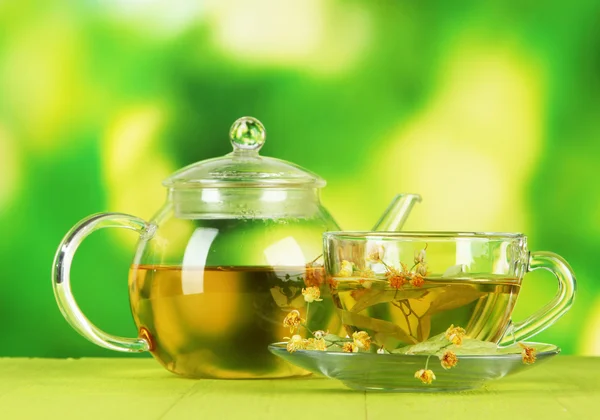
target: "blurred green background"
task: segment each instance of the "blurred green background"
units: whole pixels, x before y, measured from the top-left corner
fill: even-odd
[[[568,315],[535,339],[559,344],[567,354],[600,354],[600,285],[593,269],[600,247],[600,4],[597,0],[568,2],[466,1],[460,5],[443,1],[185,1],[0,1],[0,253],[2,290],[0,294],[0,356],[43,356],[47,357],[120,356],[87,342],[66,324],[54,301],[50,279],[51,262],[61,237],[81,218],[99,211],[121,211],[149,219],[165,199],[161,180],[183,165],[230,152],[227,131],[235,118],[252,114],[266,125],[268,136],[262,154],[290,160],[322,175],[329,183],[322,195],[326,206],[345,229],[369,229],[396,192],[418,192],[425,198],[409,218],[407,229],[518,231],[527,233],[531,250],[552,250],[566,257],[580,280],[576,303]],[[73,266],[74,292],[88,318],[111,333],[132,336],[136,333],[128,305],[126,272],[134,254],[135,234],[96,233],[82,245]],[[556,287],[551,274],[528,274],[514,318],[522,319],[552,298]]]

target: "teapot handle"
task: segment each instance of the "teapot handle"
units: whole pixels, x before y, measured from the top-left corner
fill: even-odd
[[[124,352],[141,352],[151,350],[151,343],[143,337],[135,338],[128,338],[111,335],[101,330],[89,321],[78,306],[72,294],[70,282],[70,271],[73,257],[78,247],[86,237],[95,231],[103,228],[114,227],[134,230],[139,233],[142,239],[148,239],[153,235],[155,227],[141,219],[130,215],[117,213],[102,213],[90,216],[82,220],[68,232],[60,244],[53,263],[52,282],[54,292],[57,303],[64,317],[75,330],[90,341],[104,348]]]
[[[576,280],[574,272],[566,261],[561,257],[554,253],[542,251],[530,253],[528,272],[539,269],[543,269],[551,272],[556,278],[558,282],[558,291],[554,298],[542,308],[524,320],[511,325],[500,341],[500,345],[509,345],[522,340],[532,337],[550,326],[566,313],[573,303],[576,291]]]

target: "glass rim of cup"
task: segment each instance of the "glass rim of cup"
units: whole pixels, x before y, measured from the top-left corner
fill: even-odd
[[[507,232],[486,232],[452,231],[404,231],[400,232],[374,231],[331,231],[323,233],[323,237],[327,239],[361,240],[368,239],[372,240],[415,239],[455,239],[459,238],[464,239],[479,239],[508,240],[523,239],[527,236],[517,232],[513,233]]]

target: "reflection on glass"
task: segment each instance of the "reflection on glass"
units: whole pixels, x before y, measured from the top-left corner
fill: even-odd
[[[197,228],[192,235],[185,250],[183,258],[182,281],[182,292],[185,296],[187,294],[202,293],[204,290],[204,267],[211,245],[218,233],[218,230],[214,228]]]

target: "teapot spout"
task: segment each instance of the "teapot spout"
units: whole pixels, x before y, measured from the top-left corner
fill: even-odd
[[[414,205],[422,200],[421,196],[418,194],[397,194],[379,220],[372,229],[374,231],[400,231],[404,224]]]

